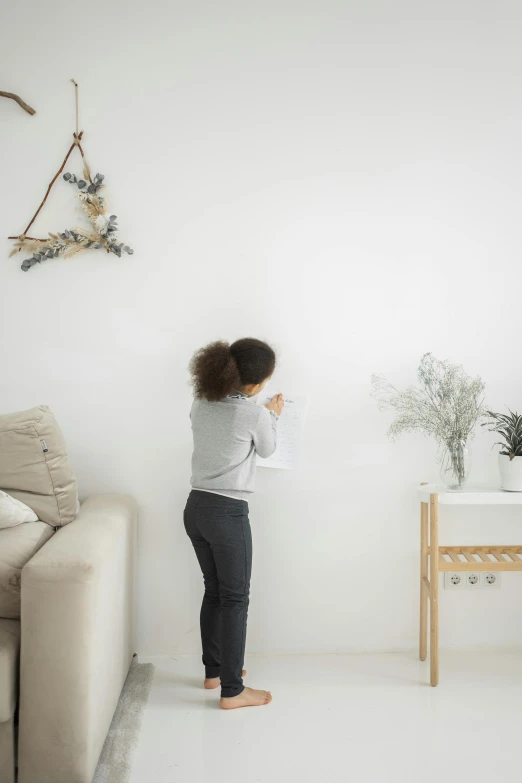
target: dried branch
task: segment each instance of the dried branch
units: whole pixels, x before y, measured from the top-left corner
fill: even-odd
[[[17,95],[13,93],[2,91],[0,91],[0,96],[12,99],[17,102],[19,106],[32,116],[36,113],[34,109],[27,104]]]
[[[74,136],[75,140],[71,146],[60,168],[49,185],[47,191],[41,204],[21,236],[25,236],[35,220],[45,203],[53,185],[65,167],[67,161],[75,147],[78,146],[83,134],[83,130],[77,138],[75,133]],[[18,236],[11,236],[7,239],[18,239]]]

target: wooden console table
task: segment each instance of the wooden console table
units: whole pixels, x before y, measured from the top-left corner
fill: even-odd
[[[427,657],[427,636],[428,600],[430,605],[430,680],[432,687],[439,684],[438,645],[439,615],[438,610],[439,572],[456,571],[522,571],[522,545],[464,546],[439,546],[438,531],[439,505],[522,505],[522,493],[504,491],[500,489],[470,489],[459,491],[446,490],[435,485],[423,484],[419,491],[421,507],[420,588],[420,627],[419,650],[420,659],[424,661]]]

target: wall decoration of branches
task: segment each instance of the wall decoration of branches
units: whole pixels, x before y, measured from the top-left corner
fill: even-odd
[[[97,173],[93,178],[86,160],[82,146],[83,131],[78,131],[78,84],[72,80],[75,86],[76,102],[76,131],[73,135],[74,140],[60,168],[52,180],[39,207],[21,235],[8,237],[16,241],[9,257],[21,252],[29,256],[23,260],[21,268],[25,272],[42,261],[62,256],[71,257],[85,250],[97,250],[102,249],[119,257],[124,253],[132,254],[133,250],[123,242],[119,242],[117,236],[117,216],[109,213],[104,197],[100,193],[104,186],[104,175]],[[49,233],[48,237],[43,239],[29,236],[28,232],[44,205],[54,184],[65,168],[71,154],[76,147],[80,151],[83,163],[83,178],[78,179],[76,175],[66,172],[62,178],[75,188],[81,210],[90,224],[88,228],[77,227],[58,233]]]

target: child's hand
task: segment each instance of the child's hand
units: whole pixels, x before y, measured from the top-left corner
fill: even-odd
[[[284,405],[283,394],[279,393],[272,398],[271,402],[265,406],[269,411],[274,411],[279,417],[283,411]]]

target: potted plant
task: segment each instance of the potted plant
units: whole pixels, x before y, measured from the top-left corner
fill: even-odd
[[[522,491],[522,415],[508,409],[509,415],[487,411],[488,420],[481,426],[486,426],[490,431],[498,433],[502,437],[502,441],[496,443],[501,449],[498,458],[501,481],[501,489],[518,492]]]
[[[469,443],[476,425],[486,413],[483,403],[484,384],[480,377],[472,378],[465,373],[461,365],[454,364],[436,359],[430,352],[422,357],[418,370],[419,387],[411,386],[401,392],[380,375],[372,375],[373,395],[377,400],[380,408],[395,412],[395,418],[387,433],[392,440],[405,432],[418,432],[435,438],[439,446],[439,460],[441,464],[441,477],[445,485],[452,489],[461,489],[470,473],[470,452]]]

